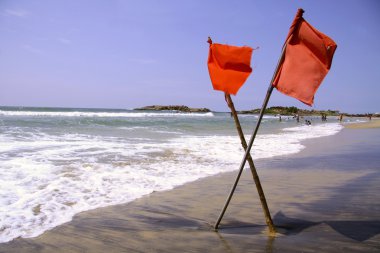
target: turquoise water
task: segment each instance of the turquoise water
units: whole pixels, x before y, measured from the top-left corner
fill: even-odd
[[[5,242],[17,237],[34,237],[58,225],[71,220],[76,213],[104,206],[128,202],[154,191],[168,190],[191,181],[223,172],[238,170],[243,154],[233,121],[229,113],[184,113],[173,111],[164,112],[102,109],[0,107],[0,242]],[[297,122],[291,117],[282,117],[282,121],[273,116],[265,116],[252,152],[254,159],[268,158],[296,153],[303,149],[302,140],[337,134],[343,127],[333,117],[326,122],[322,122],[319,117],[309,118],[313,124],[309,126]],[[257,120],[257,115],[239,115],[248,140]]]

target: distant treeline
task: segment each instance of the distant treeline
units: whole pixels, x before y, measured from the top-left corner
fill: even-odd
[[[274,107],[270,107],[265,110],[265,114],[278,115],[301,115],[299,116],[308,115],[317,115],[334,116],[338,116],[342,114],[346,116],[353,117],[367,117],[371,115],[371,116],[376,117],[380,117],[380,115],[378,114],[354,114],[342,113],[337,110],[310,110],[300,109],[296,107],[292,106],[290,107],[276,106],[272,106]],[[239,114],[259,114],[260,112],[260,108],[251,110],[243,111],[238,111]]]
[[[312,115],[337,116],[342,115],[350,117],[380,117],[380,114],[351,114],[339,112],[338,110],[310,110],[300,109],[294,106],[289,107],[279,106],[274,106],[266,109],[264,114],[277,115],[289,115],[296,116],[294,115],[305,116]],[[135,108],[134,110],[146,110],[161,111],[166,110],[186,112],[210,112],[211,110],[207,108],[193,108],[183,105],[154,105],[150,106],[147,106],[139,108]],[[259,114],[261,109],[259,108],[257,109],[241,111],[237,111],[238,114]]]
[[[211,111],[207,108],[191,108],[187,106],[183,105],[150,105],[152,106],[147,106],[139,108],[135,108],[134,110],[141,110],[160,111],[168,111],[166,110],[172,111],[191,112],[209,112]]]

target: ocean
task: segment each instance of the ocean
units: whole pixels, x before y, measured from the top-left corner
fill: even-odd
[[[35,237],[52,228],[71,220],[76,213],[101,207],[129,202],[155,191],[170,190],[177,186],[202,178],[225,172],[237,170],[244,154],[233,121],[229,113],[218,112],[200,113],[185,113],[173,111],[146,111],[98,109],[0,107],[0,242],[6,242],[18,237]],[[276,116],[264,116],[263,120],[252,150],[254,160],[298,153],[304,148],[302,141],[337,134],[343,127],[335,117],[328,118],[328,122],[322,122],[320,117],[307,117],[313,124],[305,125],[303,118],[299,124],[293,117],[282,116],[282,122]],[[251,133],[257,121],[257,115],[239,115],[248,142]]]

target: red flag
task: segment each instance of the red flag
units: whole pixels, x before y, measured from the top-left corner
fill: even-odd
[[[217,44],[212,44],[211,38],[209,40],[210,46],[209,50],[208,63],[208,67],[211,80],[214,89],[223,91],[226,93],[235,95],[246,80],[249,76],[253,69],[250,66],[251,57],[253,50],[252,48],[246,46],[240,47],[227,45]]]
[[[286,42],[285,57],[283,62],[279,69],[275,78],[273,84],[280,92],[293,97],[310,106],[313,104],[314,96],[318,88],[330,69],[334,53],[337,47],[336,43],[330,38],[316,29],[302,18],[303,9],[299,9],[290,29]]]

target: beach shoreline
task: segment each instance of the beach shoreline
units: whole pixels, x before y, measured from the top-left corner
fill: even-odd
[[[356,123],[350,124],[346,124],[345,126],[346,128],[357,129],[375,128],[380,128],[380,120],[379,118],[375,118],[365,122]]]
[[[336,135],[304,141],[305,149],[294,155],[257,160],[256,164],[274,221],[279,232],[276,237],[269,237],[256,191],[249,170],[245,170],[236,192],[217,233],[213,231],[213,227],[237,172],[224,173],[180,186],[170,191],[156,192],[129,203],[92,210],[76,215],[72,221],[54,228],[35,238],[19,238],[7,243],[0,244],[0,252],[191,252],[377,252],[380,248],[380,201],[378,194],[380,187],[380,173],[378,153],[380,149],[380,132],[378,128],[361,127],[354,129],[347,127]]]

